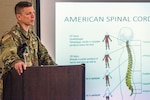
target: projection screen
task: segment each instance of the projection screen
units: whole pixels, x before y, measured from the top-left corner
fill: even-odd
[[[86,96],[86,100],[148,100],[150,97],[150,61],[149,62],[150,56],[150,2],[55,2],[55,52],[56,62],[61,65],[69,65],[80,64],[84,63],[86,66]]]

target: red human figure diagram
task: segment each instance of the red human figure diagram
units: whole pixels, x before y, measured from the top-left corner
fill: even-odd
[[[109,65],[109,58],[111,60],[110,56],[108,55],[110,54],[105,54],[104,58],[102,59],[105,60],[106,69],[107,68],[111,67]]]
[[[109,49],[110,49],[109,42],[109,40],[112,41],[110,37],[108,36],[110,35],[105,35],[104,40],[103,38],[103,43],[105,41],[106,50]]]
[[[106,86],[110,86],[110,80],[108,79],[112,78],[109,73],[108,70],[107,70],[104,77],[103,76],[103,80],[105,77],[106,82]]]

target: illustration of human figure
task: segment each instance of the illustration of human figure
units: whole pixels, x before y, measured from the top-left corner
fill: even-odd
[[[138,54],[133,53],[133,47],[131,50],[132,45],[130,45],[130,43],[133,39],[134,34],[133,30],[129,27],[122,27],[119,32],[118,38],[119,40],[118,42],[120,46],[126,46],[127,54],[125,54],[127,55],[123,54],[124,52],[122,52],[120,58],[119,56],[119,60],[121,59],[125,59],[126,56],[126,59],[128,59],[127,62],[128,60],[126,67],[127,67],[125,79],[125,83],[128,88],[130,91],[131,92],[130,95],[131,97],[134,93],[134,88],[136,88],[136,85],[133,84],[134,78],[133,79],[134,73],[133,74],[134,70],[133,72],[134,68],[134,63],[135,63],[134,61],[138,58],[134,57]],[[122,51],[125,51],[123,49],[122,49]],[[122,80],[121,78],[120,76],[120,80]],[[125,57],[124,56],[122,55],[125,55]]]
[[[110,100],[110,95],[112,97],[111,93],[110,92],[109,88],[106,88],[106,89],[105,93],[103,97],[107,98],[106,99],[106,100]]]
[[[106,34],[103,40],[103,43],[105,40],[106,50],[108,49],[106,48],[110,49],[109,42],[109,40],[112,41],[111,38],[110,38],[108,33],[106,31]]]
[[[109,55],[110,54],[105,54],[104,58],[102,59],[106,61],[105,62],[106,68],[110,68],[109,63],[109,58],[111,61],[111,59]]]
[[[106,86],[110,86],[110,80],[109,82],[110,77],[112,80],[112,77],[110,75],[109,71],[107,70],[103,78],[104,79],[105,77],[106,82]]]

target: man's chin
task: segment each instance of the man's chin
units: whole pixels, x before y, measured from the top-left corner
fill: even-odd
[[[30,24],[30,26],[34,26],[34,24]]]
[[[35,23],[34,22],[30,22],[30,25],[33,26],[34,26]]]

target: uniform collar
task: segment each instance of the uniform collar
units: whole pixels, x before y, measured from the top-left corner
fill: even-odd
[[[19,23],[17,23],[13,28],[12,30],[16,30],[20,32],[18,33],[21,33],[25,38],[29,38],[29,34],[33,32],[33,31],[30,27],[27,33],[22,27],[21,27]]]

